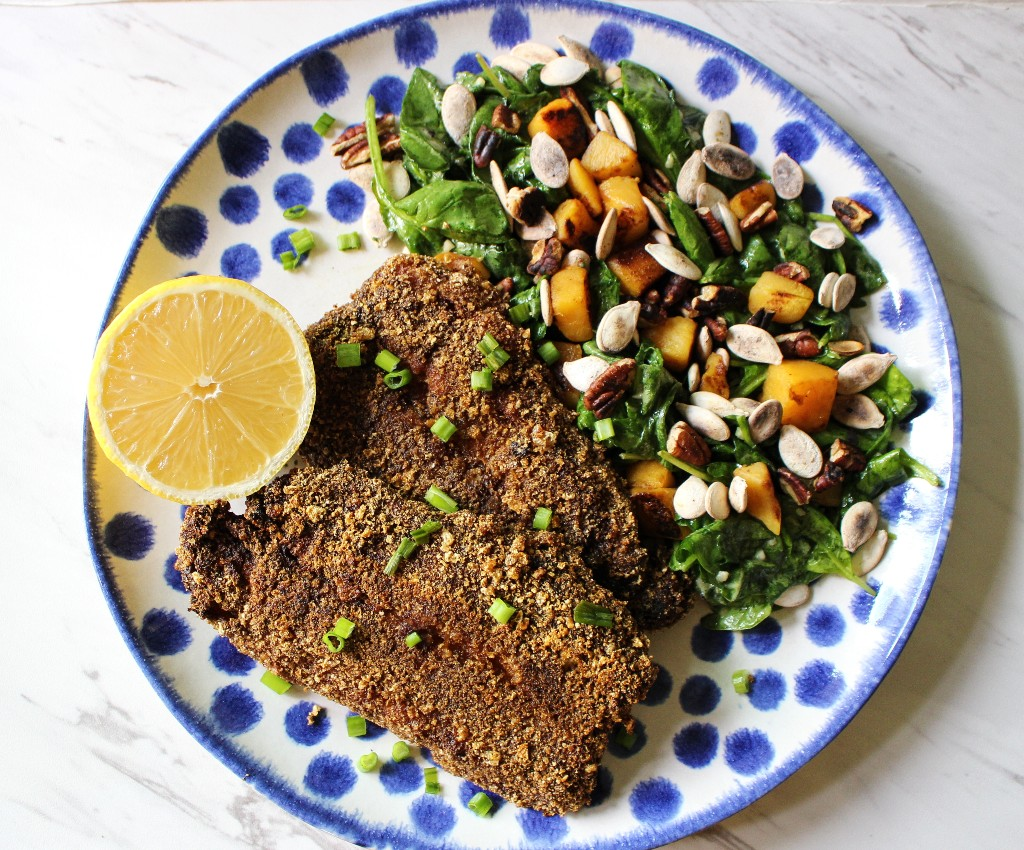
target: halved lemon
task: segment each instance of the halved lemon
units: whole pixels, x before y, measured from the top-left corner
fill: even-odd
[[[283,306],[246,282],[211,276],[192,276],[156,285],[131,301],[106,328],[97,345],[88,390],[88,412],[97,441],[109,460],[151,493],[185,504],[196,504],[248,495],[269,482],[295,453],[309,426],[315,399],[313,363],[302,330]]]

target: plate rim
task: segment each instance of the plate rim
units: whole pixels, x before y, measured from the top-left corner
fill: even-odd
[[[379,30],[396,28],[404,22],[475,10],[511,7],[548,11],[579,10],[661,30],[687,41],[702,43],[734,59],[802,113],[831,128],[830,140],[864,167],[880,176],[891,193],[890,202],[919,238],[912,247],[915,267],[921,270],[941,321],[939,337],[949,362],[953,443],[948,478],[932,557],[912,603],[879,664],[865,670],[865,679],[835,711],[825,726],[796,753],[749,784],[705,809],[703,819],[685,815],[663,826],[644,825],[630,833],[584,844],[563,842],[561,848],[631,847],[639,850],[682,838],[726,819],[762,797],[819,754],[852,721],[892,669],[917,624],[931,594],[945,551],[957,499],[962,449],[962,378],[955,332],[937,269],[915,219],[881,168],[842,125],[776,71],[733,44],[689,24],[655,13],[597,0],[518,0],[513,5],[495,0],[434,0],[390,12],[337,32],[299,50],[272,66],[225,106],[181,156],[157,190],[131,242],[105,309],[100,331],[108,325],[159,210],[201,152],[235,111],[310,55],[356,41]],[[435,840],[397,826],[374,827],[343,811],[297,795],[266,765],[213,728],[199,712],[191,708],[148,656],[114,577],[108,553],[104,549],[94,480],[97,451],[86,412],[83,428],[83,500],[87,535],[101,589],[129,651],[160,698],[185,730],[221,763],[291,815],[353,841],[403,841],[410,846],[459,846],[439,838]]]

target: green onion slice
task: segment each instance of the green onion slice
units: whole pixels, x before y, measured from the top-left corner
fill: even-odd
[[[361,365],[361,356],[360,345],[357,343],[339,343],[336,347],[336,365],[341,368],[357,367]]]
[[[260,680],[261,683],[273,691],[278,694],[283,694],[290,689],[291,684],[282,678],[278,676],[269,670],[265,671]]]
[[[438,769],[435,767],[426,767],[424,771],[425,792],[431,794],[439,794],[441,789],[438,779]]]
[[[621,727],[617,732],[614,739],[615,743],[627,751],[632,750],[637,740],[637,734],[627,731],[625,727]]]
[[[487,815],[493,807],[493,802],[487,794],[481,791],[473,795],[467,803],[467,807],[476,814],[482,817]]]
[[[510,320],[517,325],[522,325],[531,319],[534,314],[529,303],[520,303],[509,308],[508,313]]]
[[[452,436],[456,433],[456,427],[446,416],[442,415],[435,422],[431,427],[430,431],[443,442],[448,442]]]
[[[390,372],[394,371],[401,361],[396,355],[386,349],[382,349],[376,356],[374,360],[375,365],[385,372]]]
[[[492,378],[493,374],[492,369],[486,368],[479,371],[473,371],[471,374],[471,388],[476,391],[488,392],[492,390],[493,384]]]
[[[598,441],[604,441],[609,439],[615,435],[614,421],[610,418],[606,418],[595,421],[595,439]]]
[[[550,341],[546,341],[537,348],[537,355],[548,365],[552,365],[560,359],[560,354],[556,346]]]
[[[733,688],[737,694],[748,694],[753,680],[752,674],[747,669],[742,669],[734,672],[731,677]]]
[[[553,513],[551,509],[546,507],[538,507],[533,520],[533,528],[537,530],[548,530]]]
[[[357,768],[359,771],[364,773],[372,771],[378,765],[378,757],[376,753],[372,751],[371,752],[360,756],[357,762]]]
[[[405,639],[405,643],[408,648],[413,648],[422,642],[422,638],[417,632],[413,631],[408,634]]]
[[[345,251],[358,249],[362,247],[362,242],[360,234],[356,231],[339,234],[337,238],[337,246],[340,251]]]
[[[405,742],[400,740],[395,742],[392,748],[392,761],[399,762],[403,761],[410,756],[410,746]]]
[[[315,241],[313,235],[306,227],[289,234],[288,238],[297,254],[306,254],[310,252],[315,245]]]
[[[485,355],[485,362],[492,371],[497,371],[509,361],[510,356],[503,348],[499,347]]]
[[[578,624],[604,627],[609,628],[614,625],[614,613],[608,608],[586,601],[582,601],[575,606],[573,613],[573,620]]]
[[[410,537],[403,537],[400,542],[395,554],[402,559],[408,559],[415,551],[418,547],[418,543]]]
[[[335,118],[328,113],[324,112],[321,115],[313,125],[313,129],[318,135],[323,136],[332,128],[335,123]]]
[[[296,220],[302,218],[308,212],[308,208],[303,203],[289,207],[283,211],[283,218],[290,220]]]
[[[335,654],[342,651],[345,645],[345,638],[332,629],[328,631],[323,635],[322,640],[332,654]]]
[[[407,368],[400,370],[389,372],[384,376],[384,383],[390,389],[394,390],[399,389],[409,384],[412,379],[412,372]]]
[[[487,612],[500,624],[507,624],[515,613],[517,609],[509,605],[499,597],[497,596]]]
[[[500,345],[494,336],[489,333],[487,333],[477,345],[478,350],[485,356],[498,349],[500,349]]]
[[[352,621],[344,617],[340,617],[336,622],[332,630],[336,634],[345,639],[350,638],[355,628],[355,623]]]
[[[413,540],[421,544],[427,540],[441,528],[441,523],[433,520],[427,520],[420,527],[409,533]]]
[[[285,251],[280,254],[279,257],[284,270],[289,271],[294,270],[298,265],[298,257],[296,253],[292,251]]]
[[[346,724],[347,732],[349,737],[361,737],[366,735],[367,731],[367,726],[365,718],[359,715],[352,714],[346,717]]]
[[[447,494],[435,486],[437,485],[431,485],[424,497],[425,501],[433,507],[446,513],[453,513],[459,510],[457,503]]]

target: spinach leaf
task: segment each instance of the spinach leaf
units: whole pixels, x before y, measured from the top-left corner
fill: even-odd
[[[773,249],[782,260],[800,263],[810,271],[812,279],[819,280],[824,276],[825,272],[821,249],[810,241],[808,230],[804,227],[793,224],[782,224],[775,233],[769,236]]]
[[[736,256],[730,254],[729,256],[716,259],[710,263],[699,281],[702,284],[730,284],[742,278],[742,269]]]
[[[519,291],[526,287],[533,287],[533,278],[524,271],[529,258],[521,241],[510,235],[506,240],[492,243],[464,242],[453,238],[455,253],[480,259],[491,273],[493,281],[509,277],[513,278],[515,291]]]
[[[771,270],[780,262],[771,251],[761,235],[755,234],[748,239],[747,243],[739,257],[739,262],[744,271],[745,275],[754,277],[759,276],[762,272]]]
[[[902,448],[897,448],[883,454],[877,455],[869,459],[867,466],[860,474],[853,490],[854,497],[870,501],[884,491],[903,482],[912,477],[920,478],[935,486],[941,486],[941,479],[929,468],[912,457]]]
[[[407,234],[410,224],[421,233],[420,237],[414,237],[416,247],[407,242],[416,253],[437,253],[446,238],[463,242],[486,243],[504,243],[510,236],[504,211],[492,187],[471,181],[438,180],[423,187],[397,202],[390,202],[391,210],[383,211],[390,227],[388,212],[394,212],[391,218],[403,218],[403,234]],[[425,243],[433,247],[427,252],[419,247]]]
[[[593,303],[596,304],[596,319],[598,323],[605,313],[620,302],[621,294],[621,287],[618,279],[604,261],[595,258],[591,263],[588,276],[588,283]]]
[[[742,373],[740,378],[734,389],[730,390],[733,397],[748,397],[762,385],[766,379],[768,367],[766,364],[747,363],[743,365]]]
[[[668,209],[671,222],[684,251],[702,271],[706,272],[715,259],[715,254],[709,235],[691,207],[682,201],[676,193],[670,192],[664,196]]]
[[[868,252],[859,239],[847,237],[845,242],[840,251],[845,263],[846,270],[855,275],[858,283],[858,289],[869,294],[881,289],[888,281],[877,260]]]
[[[917,398],[913,395],[914,386],[895,365],[891,365],[881,379],[865,392],[884,412],[898,422],[903,420],[913,412],[917,405]]]
[[[441,178],[464,156],[445,130],[441,116],[441,105],[444,89],[433,75],[418,67],[413,73],[403,99],[399,127],[400,140],[405,157],[405,165],[422,184]]]
[[[621,101],[623,109],[630,119],[637,137],[640,156],[666,171],[673,183],[678,176],[680,167],[697,147],[683,123],[683,117],[672,90],[662,78],[649,69],[627,60],[618,63],[622,73]]]

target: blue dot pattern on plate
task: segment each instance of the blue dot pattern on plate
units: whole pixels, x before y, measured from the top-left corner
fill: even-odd
[[[698,73],[696,82],[699,90],[702,94],[712,100],[719,100],[731,94],[737,87],[739,83],[739,75],[732,63],[722,57],[714,57],[705,62]]]
[[[607,21],[600,24],[595,31],[591,39],[590,48],[596,55],[606,62],[613,63],[627,58],[632,54],[634,46],[634,38],[632,32],[622,24]]]
[[[348,757],[323,751],[313,758],[306,769],[303,782],[306,789],[317,796],[332,800],[339,799],[351,791],[356,783],[356,773]]]
[[[472,53],[464,53],[455,62],[452,67],[452,77],[454,78],[458,73],[463,72],[476,73],[480,71],[480,66],[476,58],[476,54]]]
[[[281,145],[283,152],[288,160],[297,164],[303,164],[311,162],[320,155],[324,143],[323,139],[313,128],[309,123],[300,122],[292,125],[284,134]]]
[[[609,753],[614,756],[621,759],[633,757],[643,749],[647,742],[648,738],[645,725],[639,720],[634,718],[634,726],[632,734],[634,739],[631,746],[627,747],[616,740],[616,734],[612,735],[607,748]]]
[[[431,26],[423,20],[409,20],[398,27],[394,36],[394,47],[396,55],[400,62],[408,68],[412,68],[426,63],[436,55],[438,46],[437,36]]]
[[[568,825],[562,816],[547,816],[537,811],[529,809],[523,809],[517,813],[517,820],[527,840],[543,844],[554,844],[564,839],[568,832]]]
[[[166,656],[177,654],[187,648],[192,642],[192,629],[181,615],[171,609],[154,609],[147,612],[143,617],[140,629],[140,637],[145,647],[155,655]]]
[[[883,300],[880,306],[880,316],[883,323],[890,330],[901,333],[909,331],[920,323],[921,311],[916,297],[906,289],[887,292],[888,297]]]
[[[614,781],[610,770],[602,765],[598,769],[596,783],[588,807],[593,808],[601,805],[610,797]]]
[[[312,54],[301,63],[300,70],[309,95],[317,105],[325,108],[348,92],[349,75],[340,59],[332,53],[326,50]]]
[[[220,263],[220,271],[223,276],[240,280],[250,283],[258,277],[261,271],[262,263],[258,252],[254,247],[245,243],[241,243],[229,247],[222,253]]]
[[[705,629],[702,625],[696,625],[693,630],[691,637],[691,647],[694,655],[701,660],[714,663],[723,660],[729,653],[733,647],[734,636],[732,632]]]
[[[410,793],[423,787],[424,782],[422,769],[411,757],[399,762],[388,760],[383,762],[379,770],[380,782],[386,792],[393,795]]]
[[[785,698],[787,693],[787,684],[784,676],[777,671],[769,669],[754,671],[749,693],[749,701],[754,708],[763,711],[770,711],[778,708]]]
[[[430,795],[425,795],[415,799],[410,807],[410,815],[415,826],[430,837],[441,837],[451,831],[455,824],[456,815],[454,808],[438,796]]]
[[[153,546],[155,537],[155,531],[152,523],[141,515],[131,512],[121,512],[111,518],[104,527],[103,540],[105,547],[115,556],[129,560],[141,560],[149,553]]]
[[[252,730],[263,718],[264,708],[249,689],[240,684],[232,684],[220,688],[214,693],[210,711],[216,726],[228,735],[237,735]]]
[[[275,200],[282,209],[286,209],[299,205],[307,206],[312,202],[314,193],[313,182],[306,176],[299,173],[289,173],[282,175],[275,180],[273,191]]]
[[[247,178],[257,173],[268,162],[271,147],[268,139],[255,128],[239,121],[233,121],[223,126],[217,133],[217,144],[222,162],[227,173],[236,177]]]
[[[369,93],[375,98],[376,110],[378,114],[391,113],[399,114],[406,89],[406,83],[398,77],[391,75],[385,75],[380,77],[371,85]]]
[[[796,673],[794,689],[797,701],[803,705],[821,708],[827,708],[835,704],[846,690],[845,680],[841,672],[830,662],[819,659],[807,663]]]
[[[176,569],[177,555],[173,553],[166,558],[163,575],[166,584],[171,588],[181,593],[187,593],[184,585],[181,573]]]
[[[664,703],[670,697],[673,687],[673,680],[671,675],[665,667],[656,663],[657,673],[656,678],[641,704],[648,706],[656,706]]]
[[[800,199],[806,211],[811,212],[821,212],[824,207],[824,199],[818,186],[813,184],[806,184],[800,198]]]
[[[171,253],[182,258],[193,258],[199,255],[208,237],[208,222],[204,213],[193,207],[180,204],[174,204],[163,208],[156,214],[155,231],[159,242]]]
[[[774,749],[768,737],[762,730],[743,728],[727,736],[725,740],[725,761],[734,772],[747,776],[753,775],[762,771],[770,765],[774,757]]]
[[[742,122],[733,123],[733,141],[736,145],[749,154],[755,154],[758,143],[758,138],[756,133],[750,125]]]
[[[791,121],[782,125],[773,136],[773,141],[777,153],[786,153],[798,162],[803,162],[814,156],[819,146],[819,139],[813,130],[804,121]]]
[[[682,728],[673,739],[673,751],[677,759],[682,763],[691,768],[702,768],[710,765],[717,755],[719,744],[719,733],[717,727],[712,724],[700,723],[692,723]]]
[[[221,196],[219,203],[219,209],[222,216],[229,222],[240,225],[247,224],[255,220],[259,214],[260,206],[259,196],[255,189],[247,185],[240,185],[227,188]]]
[[[327,192],[326,205],[328,213],[336,220],[346,225],[358,221],[363,214],[366,204],[366,194],[358,185],[348,180],[341,180],[331,185]]]
[[[314,703],[307,701],[302,701],[290,707],[285,715],[285,731],[290,739],[303,746],[313,746],[323,741],[327,736],[331,727],[330,719],[324,709],[314,715],[314,711],[317,707]]]
[[[237,650],[226,637],[218,635],[210,644],[209,657],[214,667],[224,673],[234,676],[244,676],[256,667],[256,663],[253,659]]]
[[[837,607],[833,605],[814,605],[807,614],[805,629],[808,638],[815,644],[822,647],[836,646],[842,639],[845,633],[846,625],[844,617]]]
[[[531,33],[530,21],[526,13],[521,10],[510,5],[503,5],[498,8],[492,18],[489,29],[489,36],[494,45],[500,48],[510,48],[521,42],[529,40]]]
[[[711,713],[718,705],[721,699],[722,692],[717,683],[709,677],[701,674],[697,674],[688,678],[681,689],[679,698],[682,709],[689,714],[701,716]]]
[[[683,802],[683,795],[675,784],[666,778],[659,777],[640,781],[630,794],[629,804],[635,818],[643,823],[656,824],[671,820],[679,811]]]
[[[850,603],[850,610],[851,614],[857,622],[864,624],[868,623],[876,597],[861,588],[855,591]],[[867,578],[867,584],[877,593],[879,589],[880,585],[875,579]]]
[[[751,629],[741,633],[741,639],[746,650],[753,655],[765,656],[774,653],[780,646],[783,634],[781,626],[775,618],[769,617]]]

